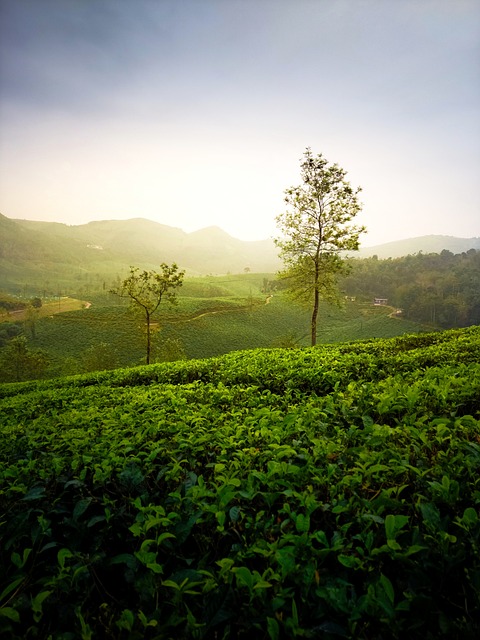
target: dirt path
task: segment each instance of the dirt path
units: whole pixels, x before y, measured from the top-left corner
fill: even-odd
[[[173,321],[173,323],[189,323],[202,318],[208,316],[219,314],[230,313],[234,313],[251,309],[252,307],[250,304],[245,306],[224,309],[220,309],[209,311],[203,312],[190,318],[183,318]],[[267,301],[265,304],[269,303]],[[252,306],[258,306],[258,302],[257,305]]]
[[[216,310],[204,312],[200,314],[187,319],[183,319],[176,321],[179,322],[184,322],[188,323],[201,318],[204,317],[217,314],[234,312],[240,310],[238,309],[223,309],[219,310]]]
[[[392,312],[388,314],[388,317],[391,318],[398,319],[402,319],[402,311],[398,309],[395,308]]]
[[[84,308],[90,308],[93,303],[71,298],[62,298],[58,301],[48,302],[42,305],[42,307],[38,308],[38,318],[55,315],[59,313],[64,313],[70,311],[75,311]],[[28,309],[21,309],[4,313],[0,313],[0,322],[23,322],[27,317]]]

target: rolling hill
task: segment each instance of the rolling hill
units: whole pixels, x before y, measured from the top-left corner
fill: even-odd
[[[218,227],[208,227],[192,233],[186,233],[180,229],[141,218],[96,221],[81,225],[69,225],[60,223],[10,219],[0,214],[0,287],[6,289],[28,282],[43,283],[47,281],[58,283],[59,287],[68,280],[91,274],[107,280],[123,274],[130,265],[154,269],[162,262],[175,262],[190,275],[238,273],[248,270],[258,273],[275,273],[281,266],[277,250],[271,238],[260,241],[244,241],[234,238]],[[458,254],[472,248],[480,248],[480,237],[471,239],[432,235],[393,242],[383,245],[362,248],[357,255],[361,258],[376,255],[380,258],[395,257],[421,252],[425,253],[440,252],[445,249]]]
[[[361,258],[369,257],[376,255],[380,258],[393,258],[420,253],[440,253],[444,250],[448,250],[452,253],[457,254],[465,252],[471,249],[480,250],[480,237],[468,238],[461,238],[452,236],[440,235],[426,235],[387,243],[370,247],[362,247],[357,255]]]
[[[0,214],[0,276],[2,283],[10,281],[18,272],[60,272],[66,269],[72,269],[112,273],[124,271],[131,263],[148,269],[157,266],[162,262],[176,262],[191,275],[214,273],[240,272],[247,268],[255,272],[275,272],[280,266],[275,246],[271,240],[249,242],[236,239],[217,227],[211,227],[192,233],[187,233],[179,229],[140,218],[102,221],[75,226],[58,223],[18,220],[12,220]]]

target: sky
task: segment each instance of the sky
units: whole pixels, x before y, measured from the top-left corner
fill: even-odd
[[[274,219],[285,210],[284,190],[300,183],[300,161],[306,147],[344,168],[353,187],[361,186],[363,209],[355,220],[368,228],[361,245],[370,246],[410,237],[433,234],[473,237],[480,235],[480,0],[0,0],[0,212],[9,218],[54,221],[76,225],[95,220],[145,218],[189,231],[215,225],[242,240],[259,240],[280,235]]]

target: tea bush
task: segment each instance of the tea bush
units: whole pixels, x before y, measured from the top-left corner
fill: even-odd
[[[480,328],[476,328],[295,350],[269,349],[233,353],[206,360],[174,362],[45,381],[0,385],[0,630],[8,638],[266,638],[478,638],[480,628]]]

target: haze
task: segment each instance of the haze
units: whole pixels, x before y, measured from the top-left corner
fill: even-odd
[[[362,185],[364,210],[357,222],[368,226],[364,246],[420,235],[437,234],[471,237],[480,235],[480,73],[480,3],[476,0],[262,0],[151,0],[0,0],[0,211],[7,217],[81,224],[91,220],[142,217],[190,231],[215,224],[239,239],[263,239],[276,234],[275,216],[284,210],[283,191],[299,182],[299,160],[306,146],[344,167],[353,186]]]

